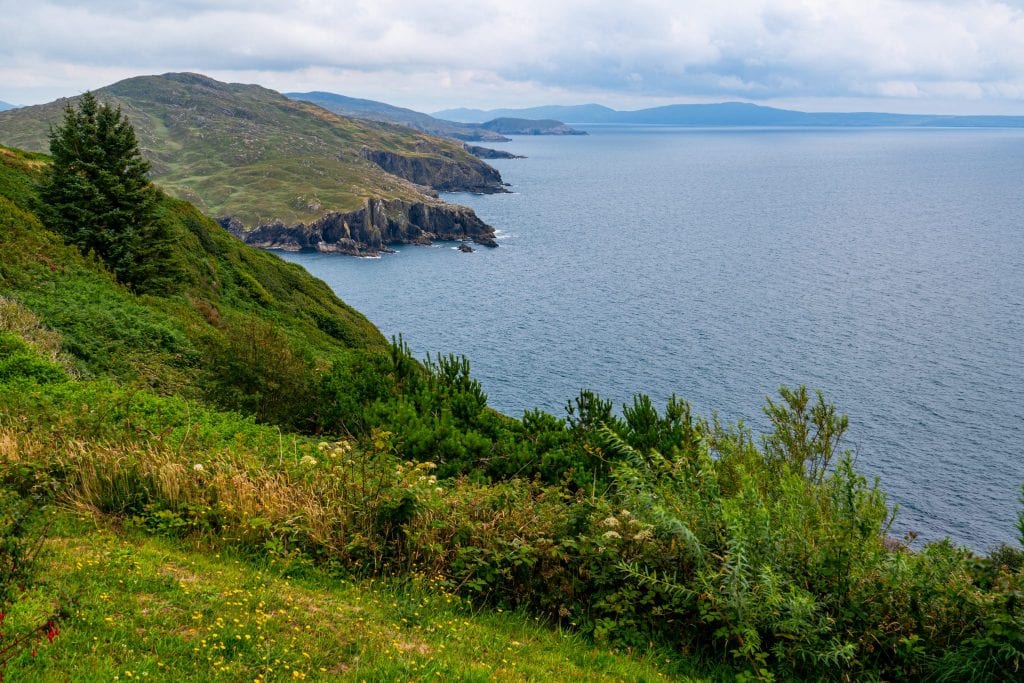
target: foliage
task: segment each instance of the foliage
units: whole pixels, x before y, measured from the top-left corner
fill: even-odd
[[[44,640],[50,643],[60,634],[59,621],[63,615],[57,605],[42,605],[42,610],[27,608],[32,602],[33,585],[38,582],[37,571],[48,525],[40,521],[46,510],[39,506],[39,496],[28,496],[6,487],[0,479],[0,682],[22,667],[10,665],[29,650],[35,656],[37,648]]]
[[[164,291],[174,284],[168,225],[157,220],[155,209],[160,197],[147,178],[150,165],[141,155],[132,126],[119,109],[99,104],[93,94],[87,91],[74,109],[70,103],[65,106],[63,123],[50,132],[50,153],[53,159],[40,189],[44,215],[48,226],[86,254],[94,254],[124,283],[137,290]]]
[[[912,550],[886,536],[892,517],[882,491],[859,475],[840,443],[848,422],[820,395],[786,387],[765,408],[772,430],[759,440],[747,429],[694,417],[688,403],[672,396],[661,411],[643,394],[618,411],[595,393],[582,390],[559,417],[533,409],[516,420],[493,411],[466,358],[439,355],[418,363],[401,337],[387,347],[372,326],[299,269],[239,244],[186,204],[164,199],[157,208],[178,237],[176,255],[186,275],[177,295],[137,294],[118,284],[102,263],[85,258],[38,222],[25,188],[44,161],[14,153],[0,156],[0,188],[14,188],[14,198],[0,197],[0,284],[0,483],[21,495],[39,495],[144,533],[270,561],[291,576],[429,577],[438,591],[502,609],[521,609],[551,624],[577,630],[600,647],[669,647],[678,662],[697,652],[755,678],[1005,680],[1019,677],[1023,659],[1022,550],[1005,546],[984,558],[946,542]],[[231,673],[260,671],[253,650],[233,644],[219,665]],[[53,605],[49,598],[22,593],[18,604]],[[134,572],[128,548],[123,563],[105,570]],[[415,608],[401,612],[410,624],[420,617]],[[75,583],[88,584],[86,575],[69,569]]]
[[[460,142],[424,135],[406,127],[341,117],[308,102],[297,102],[259,86],[222,83],[199,75],[182,73],[131,78],[98,90],[95,97],[122,109],[129,118],[152,166],[152,179],[171,195],[190,201],[209,216],[233,216],[249,227],[278,220],[286,224],[309,223],[332,211],[360,210],[368,197],[432,203],[415,185],[399,179],[364,158],[364,150],[384,150],[473,177],[494,171],[465,150]],[[47,125],[57,125],[63,115],[63,103],[55,102],[21,111],[13,110],[0,114],[0,143],[40,152],[47,150]]]
[[[244,245],[190,205],[161,196],[155,213],[173,234],[171,252],[179,278],[179,293],[140,296],[119,285],[101,262],[88,259],[43,226],[33,211],[41,202],[34,192],[48,165],[44,157],[0,148],[0,192],[9,191],[11,196],[0,196],[0,287],[4,309],[33,322],[19,323],[19,334],[42,329],[64,351],[58,362],[76,375],[87,378],[108,377],[123,383],[218,402],[222,407],[252,412],[265,421],[291,421],[305,429],[315,429],[309,416],[310,401],[290,395],[283,399],[296,410],[260,404],[230,387],[240,374],[267,388],[279,385],[290,367],[275,366],[275,357],[297,358],[307,365],[314,358],[316,367],[304,381],[311,382],[333,355],[351,348],[384,348],[384,339],[366,318],[338,299],[325,284],[294,265]],[[249,368],[235,357],[230,364],[213,362],[244,342],[248,330],[274,329],[270,359],[248,355]]]

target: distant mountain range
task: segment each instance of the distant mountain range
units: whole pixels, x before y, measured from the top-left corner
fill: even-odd
[[[507,117],[537,119],[555,119],[571,124],[660,124],[702,126],[815,126],[838,127],[1024,127],[1024,116],[1006,116],[899,114],[868,112],[836,113],[815,113],[781,109],[737,102],[714,104],[678,104],[632,111],[620,111],[596,104],[568,106],[553,105],[528,108],[483,110],[460,108],[436,112],[434,116],[465,123],[480,123],[497,118]]]
[[[284,94],[291,99],[310,102],[340,115],[369,120],[406,125],[425,133],[467,141],[479,141],[500,142],[509,141],[504,135],[476,126],[472,126],[436,118],[427,114],[377,101],[355,98],[333,93],[316,91],[303,93],[293,92]]]
[[[464,123],[437,118],[427,114],[377,101],[350,97],[334,93],[317,91],[302,93],[295,92],[284,94],[291,99],[313,103],[339,115],[373,121],[404,125],[428,134],[470,142],[506,142],[510,140],[504,135],[576,135],[585,133],[570,128],[560,121],[548,117],[543,120],[492,117],[493,120],[483,119],[479,122]]]
[[[17,108],[17,105],[15,105],[2,101],[0,101],[0,111],[2,111]]]

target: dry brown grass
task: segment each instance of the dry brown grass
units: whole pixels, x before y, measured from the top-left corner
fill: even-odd
[[[74,369],[70,358],[62,352],[62,339],[59,333],[46,327],[37,315],[19,302],[13,299],[5,297],[0,297],[0,330],[12,333],[19,337],[32,348],[48,360],[61,365],[70,372]]]

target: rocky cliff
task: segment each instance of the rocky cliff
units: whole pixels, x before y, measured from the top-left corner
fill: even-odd
[[[421,186],[427,186],[442,192],[469,192],[489,194],[507,192],[498,170],[482,162],[435,156],[404,155],[394,152],[376,149],[362,148],[362,156],[387,172]]]
[[[488,247],[496,247],[494,229],[479,219],[471,208],[454,205],[390,200],[368,199],[363,208],[349,212],[331,212],[308,224],[287,225],[279,221],[248,230],[237,220],[230,217],[219,218],[220,225],[248,244],[259,248],[295,251],[306,249],[360,256],[373,256],[388,250],[388,245],[403,244],[429,244],[434,240],[470,240]]]

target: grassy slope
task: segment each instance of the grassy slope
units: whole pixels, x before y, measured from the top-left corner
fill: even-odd
[[[414,156],[450,159],[476,165],[482,163],[455,142],[417,133],[406,127],[344,118],[310,103],[293,101],[274,91],[253,85],[227,84],[194,74],[133,77],[96,91],[99,100],[121,107],[134,126],[145,156],[153,162],[153,178],[171,194],[191,202],[210,216],[232,215],[249,227],[278,219],[288,224],[312,221],[331,210],[346,211],[360,208],[367,197],[432,202],[416,186],[387,173],[359,156],[363,147]],[[47,134],[50,126],[60,122],[67,99],[48,104],[15,110],[0,115],[0,143],[35,151],[48,150]]]
[[[173,296],[135,296],[116,283],[104,269],[43,228],[33,211],[34,184],[46,162],[43,156],[0,147],[0,287],[1,295],[19,300],[64,337],[64,344],[84,376],[104,375],[157,386],[169,391],[187,391],[202,371],[202,360],[232,330],[260,324],[274,325],[297,352],[323,358],[346,348],[382,347],[386,341],[366,318],[337,298],[325,284],[294,265],[242,244],[189,204],[168,197],[161,203],[160,213],[173,232],[178,266],[177,291]]]
[[[6,625],[14,633],[46,614],[54,602],[63,601],[70,612],[53,644],[41,644],[34,659],[28,650],[8,666],[12,681],[82,680],[267,681],[292,679],[355,681],[627,681],[700,680],[654,651],[642,659],[597,649],[573,635],[558,633],[521,614],[480,613],[423,577],[406,583],[338,579],[320,571],[249,558],[203,546],[150,537],[110,526],[89,514],[56,513],[40,567],[43,582],[10,615]]]
[[[105,513],[68,490],[59,499],[32,587],[6,606],[5,633],[18,634],[46,619],[56,606],[62,611],[58,639],[24,651],[7,664],[7,680],[290,680],[298,678],[333,680],[653,680],[689,678],[687,660],[653,651],[644,660],[604,651],[520,615],[476,611],[422,577],[400,583],[349,581],[278,554],[276,561],[239,555],[229,530],[189,539],[154,538],[134,528],[116,506]],[[176,232],[182,276],[182,292],[168,296],[135,296],[117,284],[100,265],[85,258],[42,227],[33,211],[33,185],[47,160],[44,156],[2,148],[0,152],[0,359],[0,480],[27,481],[50,466],[43,463],[89,452],[132,458],[156,450],[195,462],[231,461],[269,486],[282,480],[281,451],[311,452],[316,442],[304,437],[281,436],[279,429],[182,399],[196,380],[201,358],[226,321],[235,318],[279,325],[295,344],[325,357],[350,346],[376,346],[384,342],[373,327],[302,270],[238,243],[187,204],[167,198],[161,210]],[[14,357],[58,360],[78,376],[44,383],[5,383]],[[168,396],[159,396],[138,385],[154,385]]]

